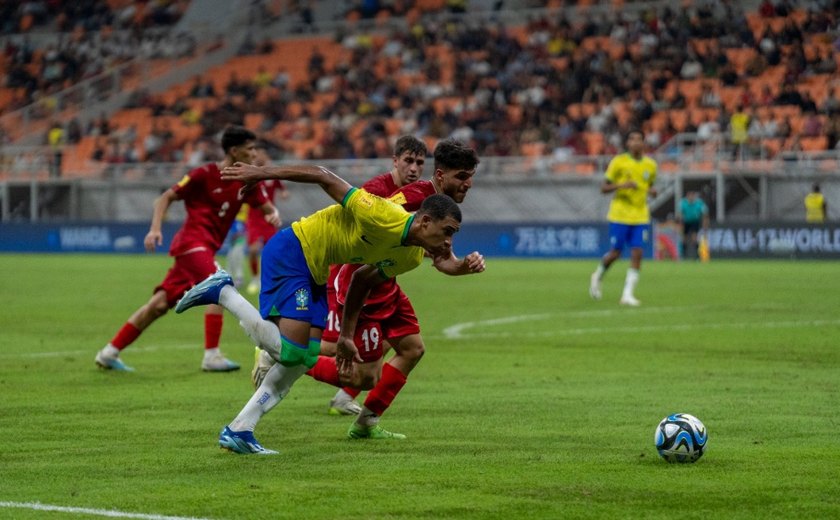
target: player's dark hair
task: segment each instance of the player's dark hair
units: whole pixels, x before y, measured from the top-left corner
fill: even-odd
[[[257,137],[254,133],[244,127],[232,125],[227,127],[222,134],[221,143],[222,148],[225,154],[229,153],[230,149],[234,147],[243,145],[249,141],[256,141]]]
[[[820,184],[818,183],[814,183],[813,186],[813,192],[815,192],[819,193],[821,190]]]
[[[474,169],[480,161],[475,151],[456,139],[448,138],[439,141],[434,150],[434,165],[435,169],[452,169],[469,171]]]
[[[397,140],[394,147],[394,156],[399,157],[407,152],[416,155],[425,157],[428,152],[425,142],[411,135],[402,135]]]
[[[639,128],[630,128],[626,133],[624,139],[625,144],[629,139],[631,135],[635,134],[639,134],[642,139],[644,140],[644,132]]]
[[[462,218],[461,211],[457,203],[450,197],[444,194],[435,194],[425,198],[416,214],[428,214],[434,221],[439,221],[451,216],[455,220],[460,223]]]

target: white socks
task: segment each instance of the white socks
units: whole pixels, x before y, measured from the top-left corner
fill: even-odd
[[[595,272],[595,276],[597,280],[601,281],[603,277],[606,270],[606,269],[603,264],[604,263],[599,263],[597,268]]]
[[[635,288],[638,282],[639,278],[639,270],[632,268],[628,268],[625,281],[622,297],[626,297],[633,298]]]
[[[379,416],[367,408],[363,406],[361,411],[358,416],[355,422],[359,425],[364,427],[371,428],[375,426],[379,423]]]
[[[235,316],[247,334],[257,346],[269,353],[275,360],[279,360],[281,345],[281,337],[276,325],[262,318],[258,310],[233,287],[228,285],[222,288],[219,295],[219,304]]]
[[[253,431],[261,417],[278,404],[289,392],[291,387],[308,369],[304,364],[292,367],[287,367],[277,363],[267,373],[261,385],[235,419],[230,423],[229,428],[234,431]]]

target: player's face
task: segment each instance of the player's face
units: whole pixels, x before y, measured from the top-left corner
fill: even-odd
[[[475,169],[471,170],[455,170],[457,169],[447,170],[439,169],[435,172],[441,192],[449,196],[457,203],[461,203],[465,199],[467,192],[471,187],[472,183],[472,179],[475,173]]]
[[[404,152],[402,155],[394,157],[394,170],[401,187],[416,181],[422,177],[422,172],[425,161],[425,156],[408,152]]]
[[[427,215],[423,215],[423,228],[422,239],[424,249],[436,254],[442,254],[443,252],[451,250],[453,236],[460,228],[460,223],[452,217],[447,217],[440,220],[434,220]]]
[[[638,132],[632,132],[627,138],[627,148],[629,152],[633,155],[638,155],[642,153],[644,149],[644,139],[642,134]]]
[[[265,148],[255,148],[255,159],[251,164],[258,166],[262,166],[266,165],[270,162],[270,158]]]
[[[230,152],[235,162],[241,162],[249,164],[255,164],[257,160],[257,149],[255,141],[248,141],[244,144],[230,148]]]

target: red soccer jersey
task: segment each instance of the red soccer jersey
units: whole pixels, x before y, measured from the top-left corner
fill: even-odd
[[[367,192],[381,197],[386,198],[399,188],[395,183],[391,172],[387,172],[370,179],[361,186]]]
[[[238,181],[223,181],[220,176],[220,170],[214,162],[191,170],[172,188],[179,198],[185,202],[187,216],[183,225],[173,238],[169,255],[177,256],[194,249],[205,248],[215,252],[220,248],[233,222],[243,203],[247,203],[259,207],[268,201],[265,189],[262,185],[249,191],[243,199],[239,195],[239,190],[245,185]]]
[[[409,212],[416,212],[420,207],[423,201],[428,197],[437,193],[435,186],[431,181],[424,180],[420,180],[403,187],[392,193],[388,198],[392,201],[400,205]]]
[[[269,201],[273,202],[275,200],[276,194],[284,189],[284,184],[279,180],[271,180],[261,181],[266,190],[266,194]],[[266,223],[265,219],[265,215],[259,207],[260,206],[250,206],[247,219],[247,225],[251,225],[252,222],[257,222],[257,225],[267,225],[273,228],[271,225]]]

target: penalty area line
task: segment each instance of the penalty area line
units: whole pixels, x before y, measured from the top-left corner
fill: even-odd
[[[572,328],[534,332],[521,331],[513,332],[502,331],[491,333],[474,333],[451,335],[444,334],[435,337],[439,339],[455,340],[468,339],[523,337],[570,336],[592,334],[635,333],[671,331],[682,331],[702,329],[747,329],[760,328],[773,329],[811,327],[827,327],[840,325],[840,320],[801,320],[803,321],[755,322],[700,323],[682,323],[640,326]]]
[[[12,508],[65,513],[90,515],[117,518],[126,518],[146,520],[210,520],[205,518],[176,516],[171,516],[152,514],[132,513],[112,510],[88,508],[59,506],[46,504],[42,504],[38,502],[16,502],[0,501],[0,508]]]

